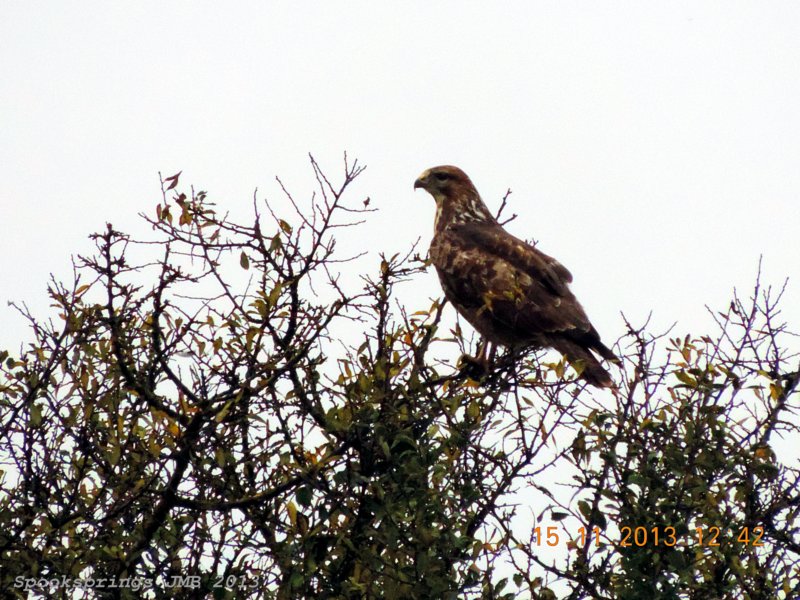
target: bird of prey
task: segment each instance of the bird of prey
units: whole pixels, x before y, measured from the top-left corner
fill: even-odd
[[[422,188],[433,196],[436,204],[434,234],[430,248],[430,260],[435,267],[446,297],[456,309],[485,339],[478,359],[486,366],[486,349],[489,343],[516,348],[554,348],[563,354],[587,382],[598,387],[613,387],[611,377],[594,354],[617,364],[620,360],[601,341],[598,333],[568,286],[572,279],[571,273],[556,260],[524,241],[506,232],[489,211],[468,176],[459,168],[452,166],[437,166],[423,172],[415,182],[414,188]]]

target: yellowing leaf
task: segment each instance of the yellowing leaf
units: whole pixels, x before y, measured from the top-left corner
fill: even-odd
[[[684,371],[676,371],[675,374],[676,378],[683,383],[691,387],[696,387],[697,383],[695,379]]]
[[[771,450],[767,447],[761,447],[756,450],[754,454],[756,458],[763,459],[769,459],[771,456]]]

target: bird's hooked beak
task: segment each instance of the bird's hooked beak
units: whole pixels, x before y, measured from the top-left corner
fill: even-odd
[[[427,185],[429,181],[430,170],[426,170],[415,180],[414,185],[414,190],[419,188],[427,190]]]

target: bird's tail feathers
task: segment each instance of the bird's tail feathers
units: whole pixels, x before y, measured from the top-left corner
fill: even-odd
[[[564,355],[570,363],[579,372],[579,376],[595,387],[604,388],[615,387],[610,375],[593,354],[588,350],[571,341],[563,340],[553,343],[553,347]],[[605,358],[618,364],[619,360],[605,345],[599,344],[605,352],[598,349],[598,353]]]
[[[603,358],[616,365],[620,365],[621,361],[614,353],[614,352],[604,345],[601,341],[598,340],[593,344],[592,349],[596,352]]]

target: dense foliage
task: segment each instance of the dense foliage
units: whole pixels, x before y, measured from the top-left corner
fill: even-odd
[[[736,296],[724,312],[713,312],[719,329],[711,335],[677,338],[629,323],[616,348],[625,359],[614,392],[585,387],[566,364],[549,353],[503,354],[492,374],[477,382],[454,359],[473,348],[440,300],[401,305],[395,301],[397,285],[427,269],[419,255],[382,257],[373,272],[355,284],[339,275],[349,259],[335,253],[335,236],[342,227],[358,227],[370,204],[349,199],[348,188],[362,168],[346,162],[343,182],[334,186],[312,158],[318,189],[309,201],[296,200],[284,187],[282,202],[254,204],[254,222],[245,226],[219,214],[204,192],[181,193],[178,175],[167,179],[148,240],[135,240],[110,226],[94,236],[97,253],[77,260],[73,281],[49,286],[57,317],[50,322],[29,314],[33,338],[21,353],[3,351],[0,375],[0,588],[6,596],[149,598],[513,598],[794,598],[800,595],[797,471],[788,441],[797,442],[797,359],[778,313],[779,293],[758,283],[749,299]]]

